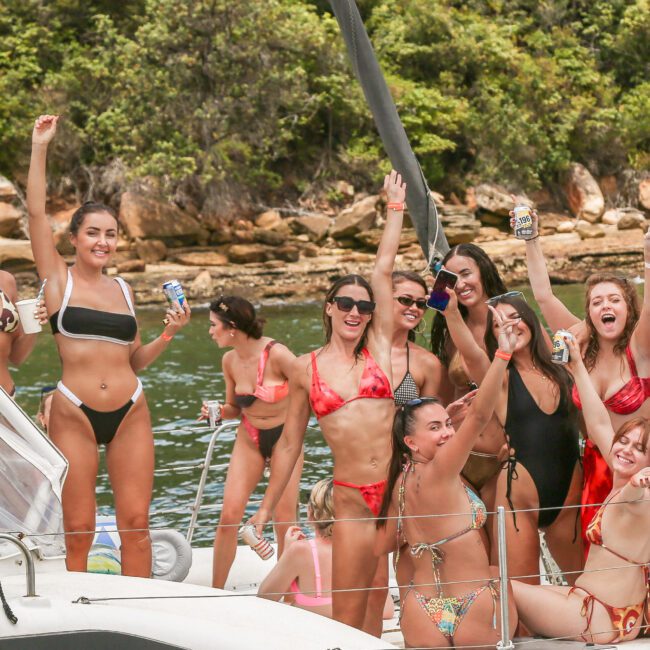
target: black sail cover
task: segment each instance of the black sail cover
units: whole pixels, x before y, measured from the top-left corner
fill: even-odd
[[[449,249],[438,214],[424,175],[412,149],[380,67],[354,0],[329,0],[343,35],[354,72],[363,90],[385,149],[394,169],[400,172],[407,185],[406,201],[408,205],[409,215],[414,226],[423,252],[430,265],[435,259],[443,257]]]

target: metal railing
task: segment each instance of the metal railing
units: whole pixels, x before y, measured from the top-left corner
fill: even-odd
[[[35,582],[35,577],[34,560],[28,547],[19,538],[12,534],[6,533],[0,533],[0,540],[5,540],[14,544],[19,548],[23,555],[25,560],[26,568],[27,597],[36,597]]]

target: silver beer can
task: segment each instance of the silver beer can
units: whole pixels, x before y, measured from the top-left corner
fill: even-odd
[[[554,334],[552,342],[553,346],[551,357],[551,361],[556,364],[566,364],[570,357],[569,348],[565,340],[565,337],[571,340],[574,340],[574,336],[566,330],[560,329]]]
[[[207,400],[206,404],[208,411],[208,416],[209,426],[214,429],[221,419],[221,403],[217,400]]]
[[[533,223],[531,209],[529,206],[521,204],[514,207],[514,234],[517,239],[530,239],[533,235]]]

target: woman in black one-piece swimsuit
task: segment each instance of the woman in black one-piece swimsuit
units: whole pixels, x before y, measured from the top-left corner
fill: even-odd
[[[582,561],[576,514],[578,509],[560,510],[564,506],[580,505],[581,470],[578,460],[578,439],[577,426],[569,395],[570,379],[564,368],[553,364],[538,318],[522,297],[514,295],[496,297],[489,302],[507,318],[519,318],[518,340],[495,413],[507,435],[512,455],[500,473],[483,489],[489,501],[515,512],[507,517],[508,565],[510,576],[539,575],[539,529],[543,530],[550,550],[563,572],[581,570]],[[448,308],[447,321],[454,341],[474,376],[481,379],[497,346],[489,316],[485,339],[487,354],[475,343],[458,314]],[[492,542],[492,562],[497,563],[497,546]],[[496,539],[496,518],[490,531],[491,539]],[[527,581],[538,584],[539,577],[531,577]]]

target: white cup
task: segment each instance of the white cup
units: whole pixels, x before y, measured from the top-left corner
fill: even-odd
[[[25,334],[30,334],[37,333],[42,331],[42,327],[35,314],[36,309],[39,301],[35,298],[16,301],[15,305],[19,315],[19,319]]]

